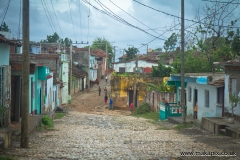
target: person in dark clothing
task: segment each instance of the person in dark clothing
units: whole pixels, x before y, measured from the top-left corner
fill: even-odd
[[[105,104],[107,104],[108,98],[108,96],[106,94],[104,98]]]
[[[101,93],[101,87],[99,85],[99,97]]]

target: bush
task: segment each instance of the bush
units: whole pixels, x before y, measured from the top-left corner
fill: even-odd
[[[138,107],[135,113],[136,114],[141,114],[150,113],[151,112],[151,108],[149,104],[148,103],[144,103],[139,106]]]
[[[52,127],[53,125],[52,119],[51,118],[47,116],[43,116],[42,119],[42,124],[47,127]]]

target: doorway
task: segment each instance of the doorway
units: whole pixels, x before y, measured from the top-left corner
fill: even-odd
[[[194,108],[198,100],[198,90],[196,89],[194,89],[194,93],[193,104],[193,116],[194,114]]]
[[[133,101],[133,90],[130,90],[129,93],[129,104],[128,102],[129,106]],[[138,95],[138,91],[136,91],[135,103],[135,107],[137,107],[138,103],[137,105]]]

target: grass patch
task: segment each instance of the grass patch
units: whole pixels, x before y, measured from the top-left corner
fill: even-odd
[[[47,116],[43,116],[42,119],[42,121],[40,125],[37,129],[37,131],[49,130],[53,130],[54,128],[53,124],[53,120],[49,117]]]
[[[159,119],[159,114],[156,112],[148,112],[150,113],[140,114],[135,114],[137,113],[132,114],[132,116],[140,118],[143,118],[151,120],[154,122],[157,122]]]
[[[0,156],[0,160],[16,160],[14,158],[7,156]]]
[[[162,126],[159,127],[154,130],[171,130],[169,128]]]
[[[173,128],[179,130],[183,129],[192,128],[194,124],[193,122],[189,122],[184,125],[185,124],[176,124],[178,125]]]
[[[59,119],[67,115],[65,114],[67,113],[56,113],[54,119]]]

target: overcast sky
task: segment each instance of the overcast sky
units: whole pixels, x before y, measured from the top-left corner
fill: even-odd
[[[123,53],[121,50],[129,47],[129,45],[139,48],[140,53],[146,53],[147,46],[141,47],[142,45],[147,43],[154,39],[154,35],[162,39],[157,39],[148,44],[148,47],[153,49],[158,48],[163,48],[165,38],[166,39],[171,35],[172,31],[166,32],[166,26],[170,26],[179,23],[179,19],[153,10],[142,5],[132,0],[106,0],[100,0],[102,4],[108,8],[108,11],[113,13],[120,17],[121,19],[127,21],[128,25],[126,25],[114,19],[90,6],[82,0],[30,0],[30,41],[39,41],[46,38],[47,35],[52,35],[55,31],[63,38],[67,37],[72,39],[73,41],[84,42],[92,42],[95,37],[103,37],[110,41],[116,48],[116,54],[118,58]],[[181,0],[136,0],[146,5],[156,9],[173,15],[180,16],[181,6]],[[19,23],[20,5],[21,0],[11,0],[8,10],[4,20],[11,30],[14,37],[17,37]],[[185,0],[185,18],[192,19],[194,18],[197,8],[204,6],[205,3],[211,3],[200,0]],[[0,22],[2,22],[4,10],[7,5],[8,0],[0,0]],[[104,10],[95,0],[86,0],[99,9]],[[146,33],[130,26],[131,25],[138,27],[148,33]],[[69,3],[70,2],[71,13],[70,15]],[[50,17],[46,16],[50,13]],[[79,47],[87,45],[79,45]],[[44,7],[46,3],[47,8]],[[153,31],[149,29],[156,29]],[[116,7],[113,3],[117,5]]]

